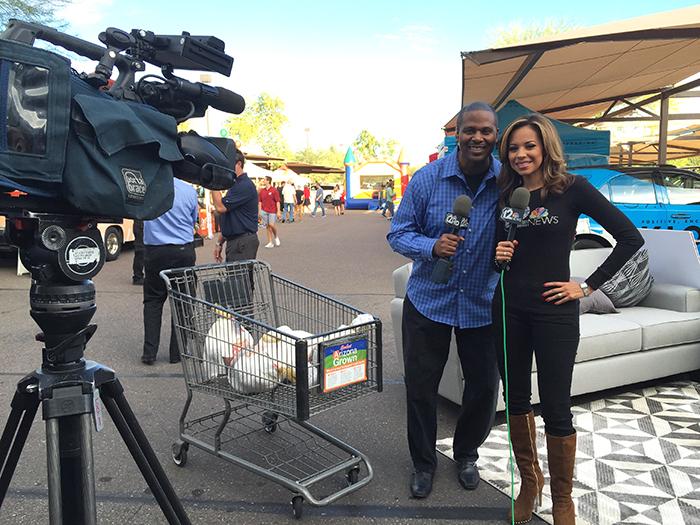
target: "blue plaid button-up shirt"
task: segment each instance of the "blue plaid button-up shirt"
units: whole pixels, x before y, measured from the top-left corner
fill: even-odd
[[[491,303],[498,276],[493,268],[498,194],[496,180],[501,164],[495,157],[475,196],[468,186],[458,164],[457,149],[449,155],[429,164],[417,172],[408,184],[386,239],[394,250],[414,261],[412,272],[407,285],[407,295],[418,311],[431,320],[461,328],[473,328],[491,324]],[[445,215],[451,211],[456,196],[467,194],[472,200],[469,229],[461,233],[465,239],[458,248],[453,260],[453,272],[448,284],[435,284],[430,279],[436,260],[432,252],[434,244],[447,229],[444,223]]]

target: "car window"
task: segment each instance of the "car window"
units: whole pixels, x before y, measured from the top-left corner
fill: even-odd
[[[612,179],[608,182],[611,202],[622,204],[656,204],[657,200],[654,185],[651,179],[651,174],[637,174],[633,175],[623,174]]]
[[[692,204],[700,204],[700,178],[691,174],[681,173],[665,173],[663,177],[664,184],[666,187],[670,203],[679,205]]]

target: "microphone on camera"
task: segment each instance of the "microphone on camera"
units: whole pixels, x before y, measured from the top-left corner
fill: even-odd
[[[530,198],[530,193],[525,187],[518,187],[513,192],[510,198],[510,205],[503,208],[500,218],[505,224],[508,241],[513,241],[518,227],[522,225],[525,221]],[[498,265],[501,269],[506,268],[508,264],[507,262],[499,262]]]
[[[169,81],[175,85],[177,90],[193,101],[199,100],[204,103],[214,108],[227,113],[238,114],[242,113],[245,108],[245,99],[240,95],[227,89],[220,87],[212,86],[198,82],[190,82],[181,78],[174,78]]]
[[[465,195],[460,195],[454,200],[452,212],[448,212],[445,218],[445,224],[448,228],[447,233],[458,234],[460,230],[468,227],[472,203],[471,199]],[[446,284],[449,280],[451,276],[453,268],[453,262],[451,257],[449,258],[440,257],[433,268],[431,279],[435,284]]]

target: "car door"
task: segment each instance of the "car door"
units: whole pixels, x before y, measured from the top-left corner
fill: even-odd
[[[686,170],[660,168],[659,172],[666,192],[668,216],[668,229],[693,231],[696,243],[700,243],[700,175]]]
[[[607,184],[610,194],[610,201],[626,214],[637,228],[666,229],[668,220],[667,209],[663,201],[663,190],[654,174],[654,170],[641,170],[624,172],[610,179]]]

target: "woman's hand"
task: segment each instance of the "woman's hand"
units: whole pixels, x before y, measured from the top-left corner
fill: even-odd
[[[579,283],[575,281],[570,281],[566,282],[550,282],[544,283],[544,286],[550,288],[542,294],[545,302],[552,302],[557,305],[563,304],[570,301],[582,298],[584,294]]]
[[[501,241],[497,244],[496,249],[495,256],[495,260],[500,263],[509,263],[514,255],[514,252],[518,244],[517,239],[512,241]]]

